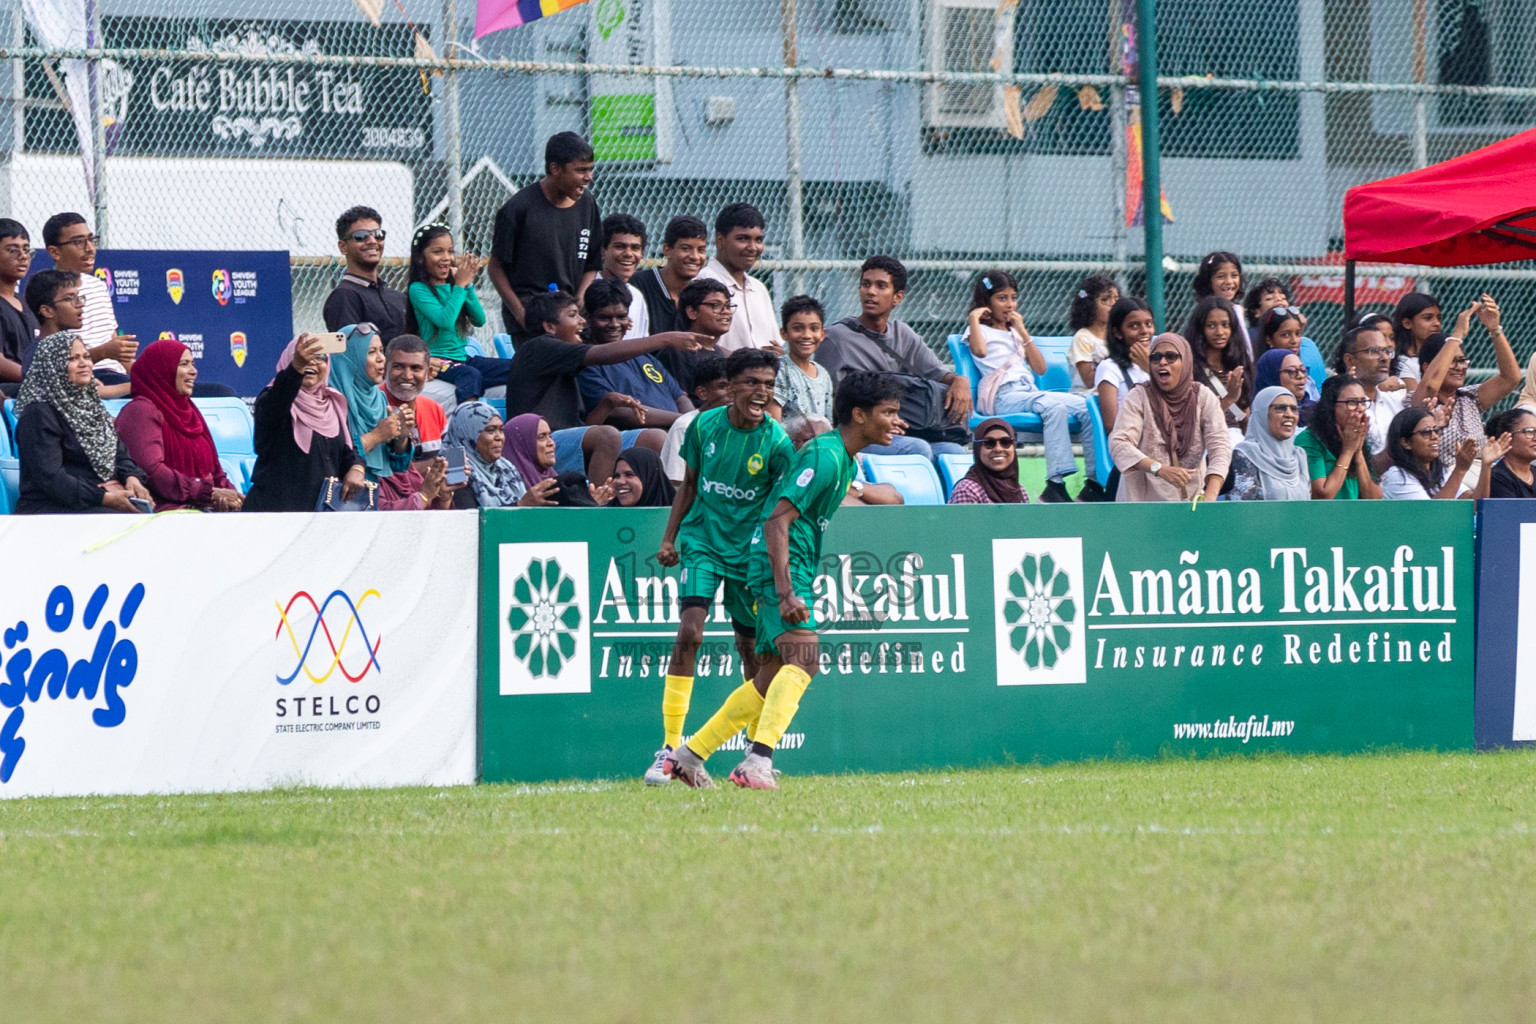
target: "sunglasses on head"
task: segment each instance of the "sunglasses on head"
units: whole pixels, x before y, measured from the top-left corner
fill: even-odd
[[[366,241],[371,238],[374,238],[381,242],[385,241],[386,237],[386,231],[381,228],[376,229],[361,229],[350,232],[349,237],[352,241],[360,243]]]
[[[983,448],[988,449],[1012,449],[1015,445],[1015,440],[1010,437],[986,437],[980,442]]]

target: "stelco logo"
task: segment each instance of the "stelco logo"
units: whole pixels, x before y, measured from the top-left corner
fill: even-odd
[[[335,590],[319,603],[306,591],[298,591],[285,602],[277,604],[278,620],[274,635],[285,652],[284,663],[288,664],[291,650],[291,669],[275,674],[275,681],[285,688],[303,676],[315,686],[330,682],[338,673],[350,684],[359,684],[371,674],[382,675],[382,667],[377,657],[383,637],[371,637],[360,613],[370,600],[382,600],[378,590],[368,589],[355,602],[345,591]],[[338,693],[331,689],[322,696],[277,697],[276,718],[305,717],[372,715],[381,711],[381,698],[376,694]],[[359,723],[359,727],[378,728],[376,723]],[[299,731],[298,727],[279,727],[279,731]]]
[[[139,662],[134,641],[118,635],[130,627],[146,595],[144,584],[136,583],[127,591],[114,622],[110,616],[102,618],[110,596],[109,585],[101,584],[89,595],[79,620],[87,642],[96,630],[91,656],[72,661],[62,647],[51,647],[35,656],[28,643],[30,630],[25,619],[4,630],[5,681],[0,683],[0,707],[11,709],[0,729],[0,783],[9,782],[28,743],[18,734],[24,720],[25,704],[50,700],[83,698],[93,702],[100,693],[103,705],[92,710],[91,719],[99,728],[113,728],[124,722],[127,709],[120,691],[133,683]],[[69,587],[61,585],[49,592],[44,611],[44,623],[51,634],[68,634],[75,622],[75,598]]]
[[[742,501],[753,501],[758,498],[759,492],[757,488],[746,489],[707,479],[701,479],[699,486],[702,493],[711,493],[724,497]]]

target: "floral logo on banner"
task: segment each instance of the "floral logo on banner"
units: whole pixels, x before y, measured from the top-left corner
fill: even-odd
[[[1024,557],[1009,578],[1008,593],[1004,600],[1003,620],[1010,626],[1009,646],[1021,655],[1029,669],[1052,668],[1071,645],[1070,624],[1076,619],[1078,610],[1070,596],[1071,580],[1050,555],[1029,554]]]
[[[261,149],[269,139],[276,141],[301,138],[304,128],[302,121],[294,114],[284,118],[268,116],[257,119],[245,116],[230,117],[218,113],[210,122],[211,131],[221,139],[234,140],[244,137],[252,149]]]
[[[581,627],[582,617],[574,582],[562,569],[556,558],[531,561],[523,575],[516,580],[512,589],[513,603],[508,614],[508,623],[514,635],[513,652],[535,679],[542,676],[557,677],[576,649],[576,631]]]

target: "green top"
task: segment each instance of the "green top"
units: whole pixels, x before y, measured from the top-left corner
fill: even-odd
[[[1303,429],[1296,435],[1294,444],[1306,454],[1310,479],[1324,479],[1334,470],[1338,457],[1328,449],[1320,438],[1309,429]],[[1335,500],[1359,499],[1359,484],[1351,473],[1335,496]]]
[[[464,341],[458,332],[457,321],[462,311],[468,309],[470,323],[477,327],[485,325],[486,319],[483,308],[473,288],[448,284],[433,286],[420,281],[409,284],[408,297],[414,310],[421,336],[428,344],[432,356],[462,363],[467,357]]]
[[[752,430],[741,430],[730,423],[728,406],[701,412],[686,429],[681,455],[686,465],[697,471],[697,494],[679,529],[678,554],[688,560],[705,559],[729,574],[745,580],[749,537],[768,511],[794,455],[794,446],[778,421],[765,416],[762,423]]]
[[[833,515],[842,503],[856,474],[856,461],[846,450],[839,431],[835,429],[822,434],[804,446],[796,455],[780,489],[765,507],[765,519],[781,499],[789,501],[800,513],[789,528],[789,570],[792,578],[806,582],[814,577],[820,560],[822,537]],[[753,586],[772,581],[773,575],[760,524],[752,536],[748,580]]]

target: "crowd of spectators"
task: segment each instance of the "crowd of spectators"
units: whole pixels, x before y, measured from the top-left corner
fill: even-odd
[[[1455,314],[1448,334],[1438,299],[1412,291],[1391,310],[1365,312],[1343,331],[1330,369],[1281,279],[1247,284],[1239,255],[1218,250],[1200,262],[1183,331],[1160,333],[1149,305],[1102,275],[1083,279],[1070,301],[1069,388],[1043,389],[1048,360],[1021,317],[1019,281],[1000,269],[978,275],[962,332],[978,381],[946,365],[899,313],[910,282],[899,259],[872,255],[858,271],[858,313],[832,321],[816,296],[794,295],[778,307],[754,270],[764,251],[766,221],[749,203],[729,203],[709,226],[693,216],[674,216],[662,229],[659,267],[641,268],[650,234],[641,219],[622,212],[603,217],[592,193],[593,149],[568,131],[548,140],[544,176],[516,194],[497,212],[489,257],[459,251],[446,224],[425,224],[412,235],[405,293],[381,280],[386,230],[377,210],[354,205],[335,224],[345,271],[322,307],[326,333],[303,332],[287,346],[253,405],[255,454],[246,490],[229,477],[194,398],[234,393],[199,377],[194,353],[175,340],[145,345],[119,329],[109,295],[94,272],[97,240],[80,214],[58,213],[41,230],[53,268],[30,273],[31,238],[22,223],[0,218],[0,390],[16,401],[21,513],[198,509],[202,511],[669,505],[687,472],[680,452],[694,418],[771,378],[768,410],[798,446],[831,428],[839,379],[861,369],[900,376],[906,432],[867,453],[936,457],[970,450],[972,466],[951,490],[951,504],[1021,503],[1018,414],[1039,417],[1047,502],[1073,501],[1066,481],[1081,471],[1076,501],[1423,499],[1536,496],[1536,384],[1527,377],[1518,407],[1483,420],[1523,383],[1496,301],[1487,294]],[[489,320],[476,288],[483,270],[500,301],[501,324],[514,341],[511,359],[486,356],[465,341]],[[1475,323],[1488,335],[1498,367],[1495,376],[1470,386],[1465,343]],[[1108,485],[1098,484],[1088,400],[1096,398],[1108,441]],[[896,504],[899,493],[857,478],[849,502]],[[128,399],[114,420],[103,400]]]

